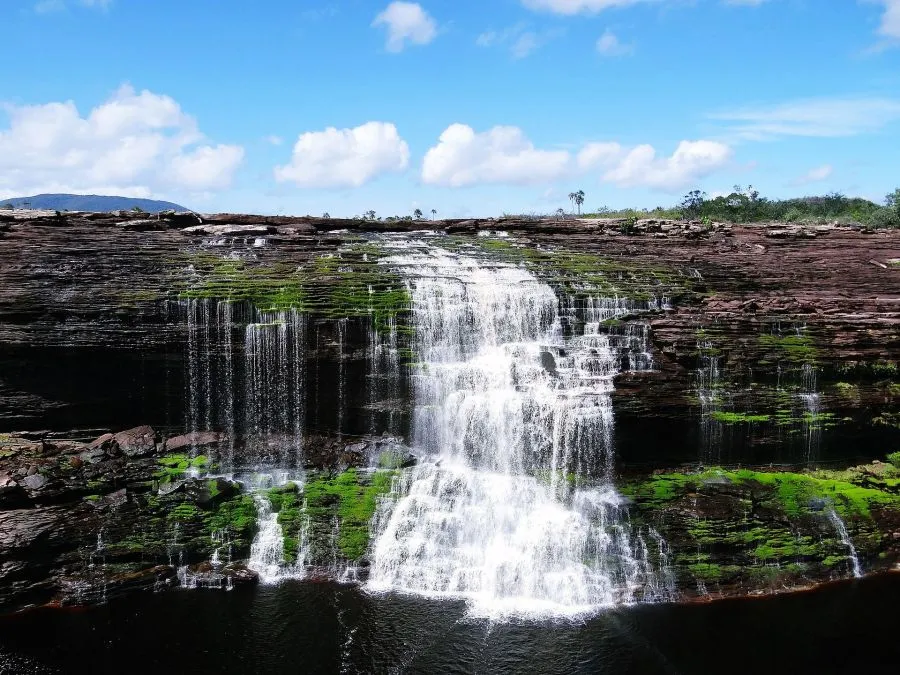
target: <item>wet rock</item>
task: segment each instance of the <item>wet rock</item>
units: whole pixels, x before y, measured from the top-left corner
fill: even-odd
[[[556,362],[554,357],[552,353],[546,351],[542,351],[540,356],[541,360],[541,364],[544,369],[550,374],[555,376],[557,373]]]
[[[28,489],[36,491],[42,489],[46,485],[47,481],[45,477],[36,473],[34,473],[26,476],[23,482]]]
[[[117,223],[118,226],[127,231],[143,232],[157,230],[164,230],[168,228],[168,224],[164,221],[156,219],[141,219],[137,220],[126,221]]]
[[[240,492],[240,484],[221,478],[215,478],[207,480],[193,479],[184,482],[184,489],[189,499],[202,508],[210,508],[233,497]]]
[[[81,461],[88,464],[95,464],[103,461],[106,457],[106,451],[102,448],[92,448],[80,453],[78,456]]]
[[[195,236],[199,235],[204,236],[237,236],[241,237],[252,236],[261,236],[269,234],[274,234],[278,231],[274,225],[259,224],[237,225],[219,225],[203,224],[185,228],[180,231],[184,234]]]
[[[109,450],[115,440],[115,436],[111,433],[107,433],[97,438],[88,445],[88,449],[101,449],[105,451]]]
[[[70,510],[64,507],[45,507],[34,509],[21,509],[0,511],[0,550],[5,556],[9,556],[14,550],[27,548],[43,537],[57,528],[61,520],[66,517]]]
[[[213,446],[219,444],[225,439],[225,435],[219,432],[203,431],[193,432],[171,438],[165,441],[165,451],[169,453],[177,452],[181,452],[189,448],[197,448]]]
[[[144,457],[152,455],[156,452],[157,434],[150,426],[141,426],[118,433],[114,435],[114,440],[116,444],[123,453],[129,457],[135,458]]]

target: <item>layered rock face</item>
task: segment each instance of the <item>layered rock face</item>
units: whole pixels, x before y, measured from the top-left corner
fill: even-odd
[[[477,332],[482,343],[494,339],[475,309],[516,312],[509,298],[530,302],[514,285],[531,283],[544,300],[539,330],[521,329],[536,346],[533,356],[500,334],[497,344],[511,360],[509,396],[538,387],[611,405],[602,447],[610,466],[570,459],[527,415],[520,465],[490,471],[513,474],[545,501],[630,543],[583,553],[590,574],[618,588],[640,578],[654,593],[629,593],[632,600],[765,593],[893,567],[900,548],[900,413],[900,233],[827,226],[798,228],[667,222],[496,220],[393,223],[231,215],[38,214],[19,212],[0,217],[0,607],[99,601],[121,591],[318,576],[365,582],[374,559],[378,579],[390,558],[384,537],[408,537],[396,519],[415,492],[447,465],[421,442],[427,410],[443,404],[432,378],[442,366],[429,335]],[[460,429],[470,468],[485,466],[473,428]],[[578,505],[594,494],[616,495],[595,515]],[[443,313],[425,312],[422,289],[427,282]],[[506,291],[496,287],[496,269],[518,270]],[[508,406],[496,413],[504,430],[517,418]],[[456,379],[441,383],[463,392],[474,386]],[[586,453],[592,446],[574,433],[572,445]],[[447,294],[459,287],[468,310]],[[648,573],[619,572],[631,565],[645,566]],[[474,509],[487,497],[468,496]],[[628,564],[607,565],[612,554]]]

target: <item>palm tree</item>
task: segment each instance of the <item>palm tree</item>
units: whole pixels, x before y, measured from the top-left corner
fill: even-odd
[[[584,203],[585,199],[585,194],[583,190],[578,191],[569,193],[568,197],[573,204],[577,207],[578,214],[580,215],[580,206]]]
[[[436,209],[431,209],[432,216],[432,220],[434,220],[437,212]]]
[[[423,216],[421,209],[417,208],[416,208],[413,215],[414,219],[418,220],[422,218]]]

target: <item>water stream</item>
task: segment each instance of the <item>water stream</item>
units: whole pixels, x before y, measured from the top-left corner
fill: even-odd
[[[854,578],[862,578],[862,571],[856,549],[849,534],[845,524],[833,507],[828,510],[828,515],[836,530],[843,545],[847,547]]]
[[[612,299],[560,302],[553,290],[526,270],[428,248],[399,253],[386,261],[409,277],[419,364],[414,376],[413,444],[427,453],[426,459],[405,475],[390,498],[383,501],[377,519],[369,589],[468,599],[474,615],[573,615],[616,604],[657,599],[668,591],[658,580],[659,555],[650,559],[642,532],[630,526],[627,508],[612,484],[612,379],[622,364],[621,352],[610,336],[599,332],[599,321],[634,311],[631,304]],[[571,318],[581,319],[582,329],[572,331]]]

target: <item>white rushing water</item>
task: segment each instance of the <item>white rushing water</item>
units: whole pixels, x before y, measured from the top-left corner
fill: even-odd
[[[829,517],[835,528],[843,545],[847,547],[851,563],[852,571],[855,578],[862,578],[862,569],[858,558],[857,551],[850,537],[845,524],[833,507],[828,510]]]
[[[420,365],[413,375],[415,398],[412,441],[427,457],[401,478],[395,492],[381,503],[373,525],[376,535],[368,588],[467,599],[474,616],[572,616],[612,605],[667,597],[671,578],[657,571],[666,546],[652,537],[659,554],[650,556],[643,534],[631,526],[624,501],[612,485],[612,379],[622,363],[620,348],[647,336],[643,331],[630,331],[616,339],[600,332],[600,322],[638,310],[635,304],[610,297],[560,302],[551,288],[521,267],[491,263],[430,248],[401,254],[386,260],[409,278]],[[636,367],[652,366],[645,340],[631,362]]]

